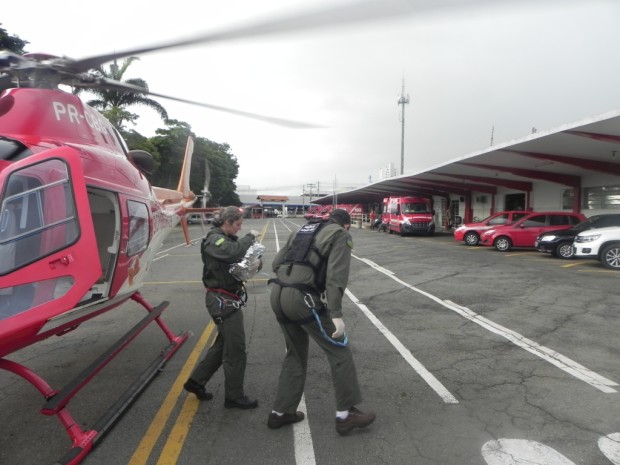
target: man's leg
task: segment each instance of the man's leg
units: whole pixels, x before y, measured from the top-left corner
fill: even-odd
[[[308,336],[306,332],[296,324],[281,324],[280,326],[284,335],[286,346],[286,354],[282,364],[276,397],[273,408],[274,411],[282,413],[295,413],[303,394],[306,376],[308,351]]]

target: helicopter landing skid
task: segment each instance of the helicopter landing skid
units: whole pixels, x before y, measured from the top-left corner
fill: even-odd
[[[47,400],[40,412],[45,415],[56,415],[71,438],[73,445],[71,449],[53,465],[78,465],[120,418],[154,378],[162,369],[165,364],[176,352],[189,336],[188,331],[179,336],[175,335],[161,319],[160,315],[168,306],[169,302],[165,301],[156,307],[152,307],[137,291],[131,298],[146,308],[149,314],[145,317],[73,380],[60,391],[52,389],[46,381],[27,367],[0,357],[0,369],[9,371],[23,378],[35,387]],[[151,363],[147,368],[128,388],[94,425],[92,429],[85,431],[80,428],[78,422],[74,420],[67,410],[67,404],[83,387],[153,321],[157,323],[171,342]]]

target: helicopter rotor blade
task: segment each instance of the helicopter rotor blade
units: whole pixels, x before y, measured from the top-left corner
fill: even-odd
[[[88,79],[87,75],[82,81],[72,83],[75,87],[86,88],[93,87],[102,88],[124,92],[138,93],[158,97],[211,109],[273,124],[290,128],[301,129],[313,129],[325,127],[314,124],[250,112],[235,109],[227,107],[180,98],[153,92],[145,88],[126,83],[105,78],[100,78]]]
[[[414,14],[420,15],[449,8],[465,10],[485,6],[502,6],[502,2],[495,0],[363,0],[354,2],[293,13],[276,18],[268,18],[244,25],[221,30],[217,32],[202,33],[179,40],[135,48],[128,50],[74,60],[70,65],[76,72],[83,72],[119,58],[140,55],[152,52],[187,46],[231,41],[246,38],[265,36],[284,33],[293,33],[339,26],[343,26],[394,19],[401,19]],[[512,1],[508,2],[521,5],[529,3],[540,4],[535,0]],[[563,6],[569,1],[576,3],[577,0],[562,0]]]
[[[77,72],[83,72],[119,58],[144,54],[156,51],[202,44],[215,43],[288,32],[300,32],[308,30],[387,19],[406,16],[415,12],[414,6],[410,0],[366,0],[339,6],[311,10],[274,19],[272,18],[241,26],[229,28],[221,31],[202,34],[171,42],[136,48],[128,50],[74,60],[70,66]],[[427,0],[416,0],[415,9],[421,8],[425,3],[427,8],[433,4]],[[450,0],[446,3],[451,3],[456,0]]]

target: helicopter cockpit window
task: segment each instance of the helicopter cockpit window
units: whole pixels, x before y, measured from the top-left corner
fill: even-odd
[[[114,129],[113,127],[114,133],[118,141],[122,148],[126,155],[129,151],[129,149],[126,142],[122,136],[115,127]]]
[[[0,160],[15,161],[31,156],[33,152],[20,142],[10,139],[0,137]]]
[[[140,253],[147,248],[149,239],[149,220],[148,209],[146,205],[142,203],[130,200],[127,204],[129,219],[129,234],[127,250],[127,255],[130,256]]]
[[[6,274],[66,247],[77,240],[79,233],[75,204],[67,166],[62,160],[53,159],[26,167],[11,174],[7,180],[0,207],[0,271],[0,275]]]

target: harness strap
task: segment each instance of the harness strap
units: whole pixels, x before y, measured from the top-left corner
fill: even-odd
[[[235,300],[240,301],[243,306],[247,300],[247,295],[244,290],[236,291],[239,293],[235,293],[221,288],[207,288],[207,292],[211,292],[225,295]]]
[[[289,324],[302,325],[310,323],[315,320],[315,314],[319,315],[326,312],[326,307],[323,306],[319,309],[312,308],[313,314],[305,318],[293,320],[284,315],[276,315],[277,321],[282,324]],[[268,284],[277,284],[280,288],[280,293],[282,288],[287,287],[293,288],[307,295],[311,294],[318,295],[317,290],[310,286],[302,284],[289,284],[283,283],[276,278],[268,279]],[[278,295],[278,300],[281,298]]]
[[[321,293],[317,289],[309,285],[296,283],[292,284],[284,283],[280,281],[280,280],[276,278],[268,279],[268,284],[276,284],[282,287],[287,287],[296,289],[306,294],[310,294],[318,296]]]

